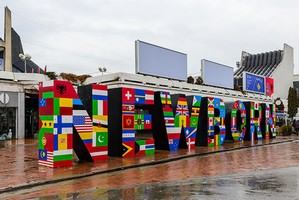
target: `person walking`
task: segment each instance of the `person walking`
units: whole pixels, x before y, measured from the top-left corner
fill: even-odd
[[[295,132],[296,130],[296,121],[295,118],[292,122],[292,128],[293,126],[292,133],[294,129]]]

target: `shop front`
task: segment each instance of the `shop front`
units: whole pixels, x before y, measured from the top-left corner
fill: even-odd
[[[16,92],[0,92],[0,136],[5,134],[7,135],[11,135],[11,138],[14,139],[20,138],[24,138],[24,93]]]

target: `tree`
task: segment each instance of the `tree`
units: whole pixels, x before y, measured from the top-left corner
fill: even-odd
[[[203,83],[203,80],[199,75],[196,79],[195,84],[200,85],[204,84]]]
[[[297,93],[295,89],[291,87],[290,86],[288,93],[288,111],[289,117],[293,118],[297,113],[298,103],[297,97]]]
[[[62,72],[64,73],[60,73],[60,77],[65,80],[67,80],[73,83],[77,83],[78,82],[77,79],[77,75],[76,75],[72,73],[66,73]]]
[[[85,74],[82,75],[78,75],[70,73],[60,73],[60,77],[65,80],[67,80],[73,83],[74,84],[81,84],[88,78],[92,76]]]
[[[187,83],[195,84],[194,83],[194,78],[191,76],[190,75],[187,79]]]
[[[77,78],[81,83],[81,84],[84,83],[87,78],[91,77],[91,75],[88,75],[84,74],[82,75],[78,75]]]
[[[52,80],[56,80],[58,75],[54,72],[46,72],[45,74]]]

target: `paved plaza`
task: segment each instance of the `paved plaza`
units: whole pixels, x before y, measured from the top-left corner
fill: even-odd
[[[166,184],[171,187],[177,181],[187,181],[196,178],[213,177],[243,173],[248,173],[257,171],[299,166],[299,157],[297,153],[299,149],[299,143],[296,142],[296,138],[276,138],[278,139],[267,141],[261,141],[255,144],[245,143],[241,144],[237,143],[228,143],[216,148],[201,147],[197,147],[194,151],[190,151],[182,149],[175,153],[170,153],[167,151],[159,151],[153,156],[130,158],[109,158],[108,162],[88,163],[74,163],[74,167],[54,169],[38,166],[37,161],[36,140],[16,141],[1,143],[0,154],[1,166],[0,175],[1,179],[0,186],[1,190],[0,197],[9,199],[13,198],[18,199],[37,197],[63,195],[61,196],[73,194],[75,191],[82,195],[91,195],[96,194],[100,197],[112,197],[113,200],[115,195],[119,195],[123,197],[123,193],[127,194],[123,187],[132,189],[128,195],[135,196],[138,200],[138,188],[148,184],[152,185],[157,183]],[[106,191],[117,189],[118,192],[112,195]]]

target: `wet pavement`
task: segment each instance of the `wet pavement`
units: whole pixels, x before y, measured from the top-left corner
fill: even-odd
[[[28,189],[21,190],[0,194],[1,199],[25,199],[29,198],[46,199],[262,199],[299,199],[299,142],[291,142],[244,149],[196,157],[192,157],[156,165],[129,169],[111,173],[91,176],[89,177],[40,186]]]
[[[217,200],[221,199],[236,200],[250,200],[254,199],[273,200],[292,200],[299,199],[299,186],[298,182],[299,178],[299,167],[294,167],[292,168],[285,168],[277,170],[273,170],[243,174],[238,174],[229,176],[213,177],[191,179],[183,181],[163,183],[158,183],[139,185],[135,187],[127,187],[119,189],[113,189],[105,191],[99,189],[95,189],[67,194],[65,197],[71,199],[122,199],[196,199]],[[59,199],[64,196],[55,195],[41,198],[42,199],[50,199],[52,198]]]
[[[142,157],[130,158],[124,158],[111,157],[106,161],[94,163],[74,163],[74,167],[56,169],[46,168],[48,167],[39,166],[37,160],[38,157],[37,152],[37,140],[20,140],[8,141],[0,144],[0,194],[9,190],[11,190],[44,184],[48,184],[50,182],[57,182],[77,178],[124,169],[125,168],[138,167],[144,165],[149,165],[179,159],[190,156],[196,156],[200,154],[205,154],[210,153],[259,145],[269,144],[279,142],[288,141],[295,138],[276,138],[278,139],[267,141],[260,141],[257,143],[253,144],[246,142],[242,144],[238,143],[229,143],[219,147],[198,147],[194,150],[189,151],[185,149],[181,149],[175,153],[171,153],[167,151],[157,151],[156,155]]]
[[[148,199],[194,199],[217,200],[221,199],[234,200],[251,200],[255,199],[272,200],[294,200],[299,199],[299,186],[298,182],[299,178],[299,167],[293,167],[291,168],[285,168],[277,170],[273,170],[243,174],[239,174],[227,176],[199,178],[173,182],[161,183],[146,184],[129,187],[125,187],[117,189],[104,190],[99,188],[95,189],[86,190],[82,192],[76,192],[65,194],[44,196],[36,199],[112,199],[110,200],[118,199],[139,200]]]

